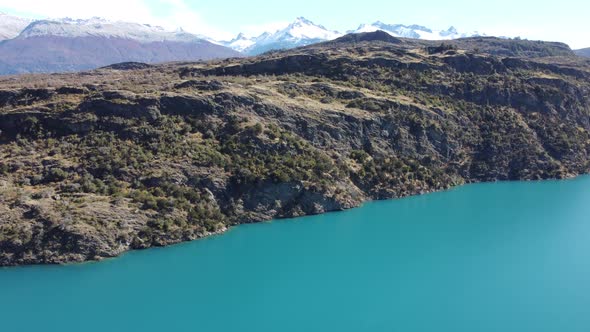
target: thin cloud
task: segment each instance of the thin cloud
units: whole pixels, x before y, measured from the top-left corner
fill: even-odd
[[[89,2],[66,0],[43,1],[31,0],[21,0],[17,1],[9,0],[0,0],[0,7],[14,12],[39,18],[39,17],[56,18],[64,17],[87,18],[98,16],[115,20],[128,20],[141,22],[152,18],[151,12],[143,0],[127,0],[123,1],[117,0],[104,0],[100,2]]]

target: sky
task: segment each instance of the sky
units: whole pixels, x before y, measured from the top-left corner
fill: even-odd
[[[590,0],[563,0],[559,1],[533,0],[490,0],[484,1],[470,0],[420,0],[416,1],[376,0],[337,1],[333,0],[290,0],[284,1],[250,0],[28,0],[0,0],[0,12],[33,18],[59,18],[63,17],[80,18],[101,17],[109,19],[154,24],[170,29],[182,28],[187,31],[220,40],[229,40],[240,32],[250,35],[257,35],[268,30],[275,30],[302,16],[330,29],[344,32],[355,29],[361,24],[379,21],[391,24],[419,24],[434,29],[446,29],[452,25],[462,32],[478,31],[490,35],[565,42],[574,48],[590,47]]]

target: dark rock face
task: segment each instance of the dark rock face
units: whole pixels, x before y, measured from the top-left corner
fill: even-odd
[[[253,58],[206,63],[157,65],[144,68],[104,68],[93,73],[35,77],[35,90],[29,76],[0,83],[0,226],[0,265],[75,262],[116,256],[127,250],[160,246],[195,239],[222,232],[233,225],[354,208],[369,199],[388,199],[431,192],[470,182],[564,178],[590,172],[590,67],[586,61],[572,56],[541,58],[492,56],[487,52],[478,53],[458,47],[452,51],[428,52],[423,46],[369,41],[351,41],[315,46]],[[524,41],[521,50],[533,47]]]
[[[462,73],[473,73],[479,75],[486,75],[501,74],[506,72],[506,68],[501,61],[493,58],[489,58],[468,54],[464,55],[449,56],[444,59],[445,63],[455,70]]]
[[[175,89],[196,89],[200,91],[218,91],[223,90],[224,87],[222,82],[215,80],[209,81],[189,80],[182,83],[175,85]]]
[[[54,92],[54,91],[46,89],[24,89],[17,91],[0,91],[0,106],[25,106],[30,105],[36,102],[50,99]]]
[[[78,94],[84,94],[88,92],[88,90],[84,88],[74,87],[61,87],[56,90],[58,94],[66,95],[71,94],[73,95]]]
[[[151,67],[151,65],[145,63],[135,62],[122,62],[124,63],[120,63],[107,66],[102,68],[103,69],[124,70],[146,69]]]
[[[377,30],[379,31],[364,33],[354,34],[350,34],[339,38],[333,41],[333,43],[369,42],[377,41],[391,43],[395,44],[399,44],[403,41],[399,38],[394,37],[387,33],[381,30]]]

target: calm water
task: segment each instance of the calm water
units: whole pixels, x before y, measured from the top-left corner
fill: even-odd
[[[107,262],[58,267],[33,267],[0,269],[0,331],[77,331],[298,331],[417,331],[590,332],[590,176],[570,181],[533,183],[503,183],[466,186],[447,192],[395,201],[371,203],[360,209],[341,213],[239,227],[222,236],[173,247],[132,253]]]

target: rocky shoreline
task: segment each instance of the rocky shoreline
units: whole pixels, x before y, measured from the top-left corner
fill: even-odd
[[[590,61],[566,53],[562,44],[473,38],[442,45],[432,42],[385,38],[375,33],[252,58],[223,60],[204,63],[180,63],[128,68],[115,66],[85,73],[0,78],[0,266],[70,263],[114,257],[129,250],[168,245],[222,233],[235,225],[357,208],[366,201],[399,198],[448,189],[464,183],[521,180],[563,179],[590,172]]]

